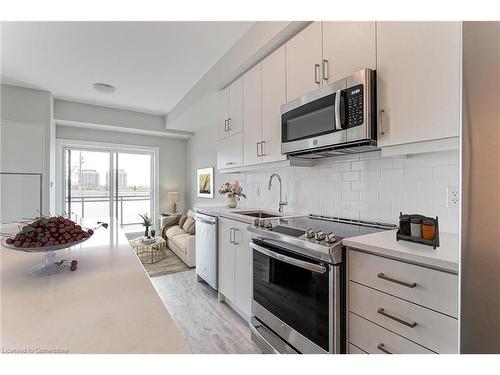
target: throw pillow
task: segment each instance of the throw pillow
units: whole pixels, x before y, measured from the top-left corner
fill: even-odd
[[[194,223],[189,229],[187,232],[189,235],[195,235],[196,233],[196,226]]]
[[[186,215],[182,215],[180,218],[178,223],[179,227],[181,227],[182,228],[187,218],[187,216]]]
[[[182,229],[186,232],[188,232],[190,228],[190,227],[194,225],[195,221],[192,217],[188,217],[184,223],[184,226],[183,224]]]

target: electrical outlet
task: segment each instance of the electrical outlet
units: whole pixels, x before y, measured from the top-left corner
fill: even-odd
[[[458,187],[453,186],[449,186],[447,189],[447,207],[450,208],[457,208],[459,205],[459,191]]]

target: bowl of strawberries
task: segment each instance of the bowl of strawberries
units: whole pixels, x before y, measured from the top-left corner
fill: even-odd
[[[84,228],[73,221],[62,216],[54,216],[50,217],[40,217],[35,220],[21,223],[23,225],[18,232],[5,237],[2,241],[2,246],[11,249],[29,252],[43,252],[59,250],[82,243],[91,237],[94,233],[93,229]]]

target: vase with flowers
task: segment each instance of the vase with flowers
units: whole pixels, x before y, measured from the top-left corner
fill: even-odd
[[[231,182],[225,182],[218,190],[219,194],[227,196],[228,201],[227,208],[236,208],[239,201],[241,197],[246,198],[246,196],[241,185],[238,180]]]

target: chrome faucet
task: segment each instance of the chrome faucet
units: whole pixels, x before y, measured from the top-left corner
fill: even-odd
[[[282,213],[283,213],[283,206],[288,205],[287,198],[285,195],[285,200],[283,200],[282,189],[282,182],[281,178],[278,174],[274,173],[270,176],[270,177],[268,185],[268,190],[270,190],[272,186],[272,181],[275,176],[278,179],[279,183],[279,193],[280,197],[279,206],[279,212]]]

